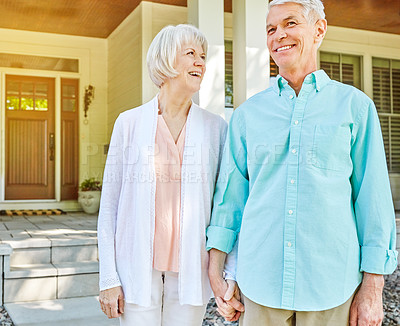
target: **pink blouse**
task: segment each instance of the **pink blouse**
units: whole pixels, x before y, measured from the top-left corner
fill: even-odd
[[[155,139],[155,155],[154,160],[156,176],[155,217],[154,251],[153,260],[153,268],[160,271],[166,271],[179,272],[179,267],[180,222],[181,190],[181,167],[184,147],[186,128],[186,123],[184,126],[175,144],[175,142],[166,123],[161,115],[158,115],[158,121]]]

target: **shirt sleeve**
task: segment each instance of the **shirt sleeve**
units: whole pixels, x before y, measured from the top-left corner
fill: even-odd
[[[233,248],[226,258],[224,268],[224,278],[227,280],[232,280],[236,281],[236,276],[237,258],[238,246],[238,242],[237,240]]]
[[[245,132],[245,126],[242,119],[239,107],[232,116],[229,126],[219,175],[213,201],[213,210],[210,225],[207,229],[207,250],[214,248],[227,253],[231,251],[236,241],[241,225],[242,216],[245,204],[247,200],[249,191],[249,186],[247,164],[247,154]]]
[[[353,201],[359,242],[361,249],[361,271],[376,274],[391,274],[396,268],[397,264],[396,237],[396,228],[394,211],[383,143],[379,120],[374,104],[371,100],[368,105],[360,112],[353,129],[352,136],[352,147],[351,154],[353,165],[353,171],[351,179],[353,194]]]
[[[115,258],[115,233],[119,199],[122,184],[123,164],[123,147],[122,124],[119,117],[115,123],[108,152],[103,178],[102,192],[100,206],[98,221],[98,238],[99,260],[99,286],[101,291],[122,285],[117,272]]]

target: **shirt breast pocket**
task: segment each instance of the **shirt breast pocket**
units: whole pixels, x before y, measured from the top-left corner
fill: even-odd
[[[314,132],[312,165],[316,168],[337,171],[343,171],[351,162],[350,158],[351,136],[350,128],[345,126],[321,125],[316,125]]]

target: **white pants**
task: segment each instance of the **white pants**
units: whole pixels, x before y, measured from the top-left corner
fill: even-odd
[[[160,272],[153,269],[152,280],[151,307],[145,307],[134,304],[125,303],[125,312],[120,318],[120,326],[201,326],[207,305],[200,306],[184,305],[180,305],[178,291],[178,273],[168,272]]]

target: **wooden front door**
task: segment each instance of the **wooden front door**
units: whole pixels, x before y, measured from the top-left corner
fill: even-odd
[[[49,78],[6,75],[6,82],[6,155],[6,173],[5,200],[40,199],[55,199],[55,193],[55,82],[54,78]]]

